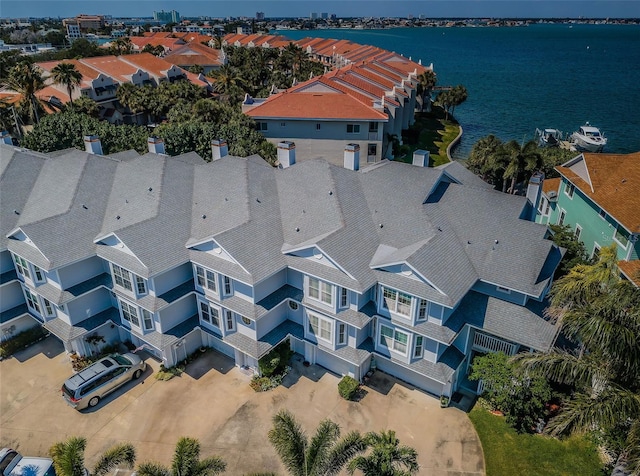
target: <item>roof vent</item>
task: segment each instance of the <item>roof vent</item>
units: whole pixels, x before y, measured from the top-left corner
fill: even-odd
[[[381,222],[379,225],[380,228],[383,228],[383,224]]]
[[[297,226],[295,229],[296,232],[299,232],[300,230],[299,226],[298,228]]]
[[[14,214],[19,215],[20,215],[20,212],[18,210],[14,210]]]
[[[149,187],[148,190],[150,192],[153,190],[152,187]]]
[[[84,203],[82,206],[83,209],[87,210],[88,208]]]
[[[471,241],[469,240],[468,239],[467,244],[471,244]]]
[[[117,215],[116,218],[116,220],[119,220],[121,218],[120,215]]]
[[[493,241],[495,242],[493,243],[498,244],[499,242],[499,240],[497,239]]]
[[[206,219],[206,215],[204,213],[202,216],[202,219]]]
[[[256,202],[258,203],[262,203],[261,202],[259,198],[256,198]]]
[[[439,225],[437,228],[438,231],[442,232],[442,229]]]
[[[332,191],[329,191],[329,194],[330,196],[334,194],[333,193]]]

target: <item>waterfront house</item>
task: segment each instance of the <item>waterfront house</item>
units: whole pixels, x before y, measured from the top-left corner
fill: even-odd
[[[159,139],[149,139],[149,153],[141,156],[132,151],[103,157],[98,137],[85,137],[86,151],[69,150],[43,155],[0,143],[2,218],[2,268],[3,316],[28,316],[60,339],[67,351],[85,355],[97,350],[96,342],[126,342],[144,348],[169,368],[205,344],[229,356],[239,365],[259,373],[258,360],[286,340],[295,352],[333,372],[360,380],[374,366],[434,395],[451,395],[455,390],[475,389],[464,377],[476,352],[549,350],[561,325],[543,317],[544,300],[562,253],[546,236],[546,227],[524,219],[530,207],[526,198],[498,193],[457,163],[434,168],[385,161],[358,172],[317,159],[273,169],[259,157],[240,158],[227,156],[225,141],[214,141],[214,161],[206,163],[194,153],[168,158]]]
[[[620,270],[623,275],[640,285],[638,274],[640,270],[640,152],[629,154],[602,154],[584,153],[557,167],[560,178],[544,180],[542,191],[535,204],[537,211],[537,223],[565,225],[573,229],[576,237],[585,244],[586,251],[591,258],[596,257],[601,247],[616,244]]]

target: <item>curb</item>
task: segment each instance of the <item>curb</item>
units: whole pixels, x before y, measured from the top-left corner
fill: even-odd
[[[446,151],[449,161],[453,161],[454,160],[452,157],[451,153],[454,149],[454,148],[458,146],[460,141],[463,134],[463,130],[462,125],[458,124],[459,129],[459,133],[455,139],[448,146]]]

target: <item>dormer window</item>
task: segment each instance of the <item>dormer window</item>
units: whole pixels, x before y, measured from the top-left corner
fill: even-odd
[[[37,266],[33,265],[34,274],[35,282],[37,283],[41,283],[45,281],[44,274],[43,270]]]
[[[227,276],[224,276],[223,281],[223,291],[225,296],[229,296],[233,293],[232,282],[231,278]]]
[[[136,276],[136,288],[137,292],[139,295],[143,295],[147,293],[147,291],[145,279],[140,276]]]
[[[389,288],[383,287],[383,298],[382,303],[384,308],[394,313],[406,316],[410,316],[412,299],[410,295]]]

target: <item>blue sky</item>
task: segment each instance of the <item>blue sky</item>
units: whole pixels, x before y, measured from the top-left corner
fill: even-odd
[[[402,16],[423,14],[429,17],[614,17],[640,18],[640,0],[399,0],[350,0],[346,1],[258,0],[247,1],[243,0],[210,1],[206,0],[176,0],[172,1],[152,0],[0,0],[0,17],[44,16],[65,17],[82,13],[121,16],[152,16],[154,10],[167,10],[176,9],[183,16],[211,16],[215,17],[242,16],[253,17],[257,11],[263,11],[267,17],[293,16],[306,17],[312,12],[334,13],[340,17],[351,16]]]

